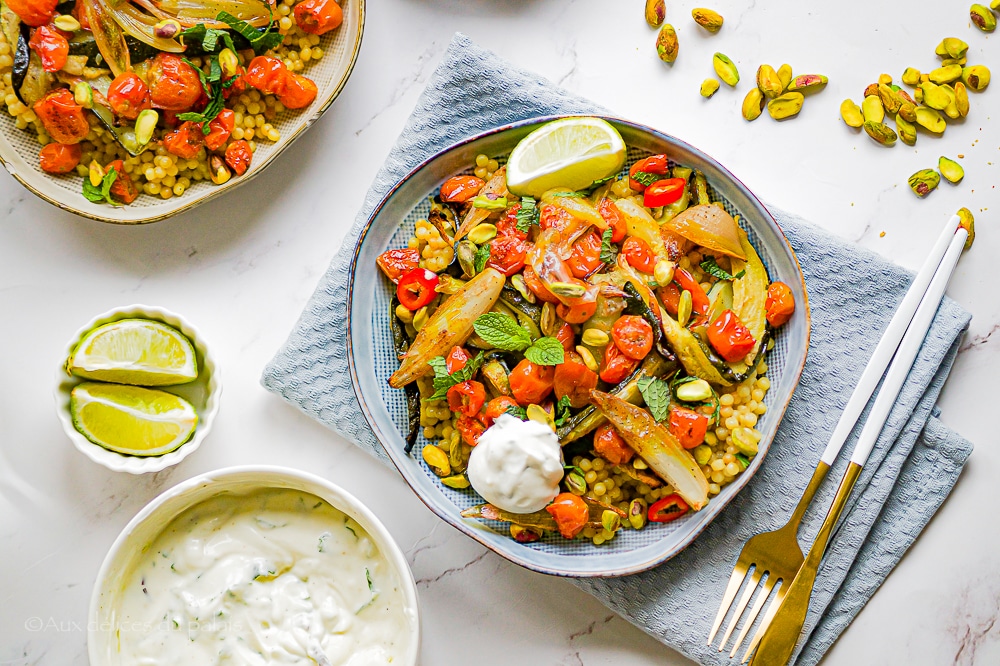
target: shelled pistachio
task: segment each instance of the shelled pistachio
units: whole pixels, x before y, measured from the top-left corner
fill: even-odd
[[[797,115],[800,111],[804,102],[804,97],[802,93],[798,92],[788,92],[771,100],[767,104],[768,113],[774,120],[783,120]]]
[[[712,78],[707,78],[702,83],[700,87],[700,92],[701,96],[708,98],[712,97],[718,90],[720,86],[719,80]]]
[[[996,18],[992,13],[989,8],[981,4],[973,4],[970,8],[970,19],[981,31],[989,33],[995,31],[997,24]]]
[[[736,86],[740,79],[739,73],[737,67],[728,56],[717,51],[713,56],[713,66],[717,74],[721,80],[732,87]]]
[[[898,113],[895,119],[896,123],[896,129],[900,139],[907,145],[913,146],[916,142],[917,137],[915,125],[910,122],[899,114]]]
[[[722,27],[725,19],[718,13],[710,9],[704,8],[697,8],[692,10],[692,17],[696,23],[711,33],[717,33]]]
[[[763,94],[758,88],[754,87],[746,95],[742,104],[742,114],[744,119],[748,121],[756,120],[762,113],[765,103],[765,99]]]
[[[945,179],[954,184],[959,182],[963,179],[965,174],[962,166],[956,162],[944,156],[940,156],[938,164],[938,169],[940,173]]]
[[[783,93],[791,81],[793,74],[792,67],[788,64],[782,64],[777,71],[777,74],[781,83]]]
[[[956,213],[960,219],[959,226],[966,229],[968,236],[963,249],[967,250],[971,248],[975,239],[974,216],[968,208],[962,207]]]
[[[909,186],[914,193],[920,197],[924,197],[936,188],[940,181],[940,177],[937,172],[932,169],[923,169],[911,175],[908,181]]]
[[[658,55],[662,61],[669,63],[675,62],[679,51],[679,45],[677,35],[673,26],[669,24],[663,24],[658,33],[656,43],[656,48]]]
[[[645,20],[651,27],[656,28],[660,26],[665,19],[666,8],[664,0],[646,0],[645,7]]]
[[[771,65],[763,64],[758,69],[756,75],[756,82],[757,86],[768,99],[772,99],[782,94],[784,87],[777,73]]]
[[[864,123],[864,119],[860,107],[850,99],[845,99],[840,106],[841,117],[848,126],[854,128],[861,128]]]
[[[863,126],[866,133],[874,140],[882,145],[889,146],[894,145],[897,139],[897,135],[894,130],[881,122],[866,121]]]

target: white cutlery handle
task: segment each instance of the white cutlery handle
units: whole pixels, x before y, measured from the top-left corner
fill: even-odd
[[[899,345],[923,296],[956,235],[960,220],[956,214],[949,220],[913,281],[878,343],[841,416],[821,459],[826,464],[832,466],[845,442],[854,428]]]
[[[922,299],[912,322],[902,340],[865,424],[851,458],[852,462],[863,466],[867,460],[907,377],[944,295],[950,278],[960,257],[968,234],[963,228],[955,235],[926,293]]]

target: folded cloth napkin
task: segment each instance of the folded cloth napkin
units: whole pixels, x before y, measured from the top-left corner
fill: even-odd
[[[704,665],[730,663],[715,649],[704,644],[736,556],[745,540],[757,532],[779,526],[791,513],[875,344],[910,282],[910,275],[876,255],[831,236],[796,217],[769,207],[797,254],[805,275],[812,316],[812,339],[806,368],[765,462],[752,481],[702,535],[680,555],[650,571],[627,577],[573,581],[644,631]],[[500,59],[457,34],[367,195],[364,206],[284,347],[263,372],[263,385],[382,460],[388,459],[362,418],[350,380],[345,342],[346,289],[349,261],[360,230],[373,209],[394,184],[426,157],[465,137],[515,120],[560,113],[598,113],[604,110]],[[872,595],[948,495],[973,447],[940,423],[933,412],[935,401],[951,368],[970,316],[952,301],[945,298],[894,409],[859,482],[819,575],[796,664],[815,664]],[[802,533],[810,540],[818,529],[849,456],[842,455],[806,517]]]

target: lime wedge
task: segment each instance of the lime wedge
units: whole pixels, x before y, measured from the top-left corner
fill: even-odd
[[[152,386],[175,385],[193,381],[198,375],[195,349],[190,341],[176,329],[165,324],[145,319],[125,319],[100,326],[88,332],[67,361],[67,370],[72,374],[88,379],[133,385]]]
[[[507,186],[512,193],[522,196],[540,197],[547,190],[558,187],[580,190],[590,187],[594,182],[615,175],[622,167],[626,158],[626,146],[619,132],[605,120],[588,117],[573,117],[550,122],[535,130],[521,140],[510,154],[507,165]]]
[[[127,455],[154,456],[165,454],[177,448],[191,437],[197,425],[198,417],[194,407],[181,397],[164,391],[130,386],[87,382],[76,386],[71,393],[70,410],[75,428],[92,442],[107,449]]]

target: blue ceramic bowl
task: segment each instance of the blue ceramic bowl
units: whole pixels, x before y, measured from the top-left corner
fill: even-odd
[[[780,329],[767,359],[771,387],[765,400],[768,410],[756,425],[762,434],[758,454],[744,471],[702,510],[665,525],[654,525],[640,531],[622,530],[614,540],[599,547],[584,539],[568,541],[555,534],[530,545],[511,540],[506,525],[462,518],[459,512],[483,501],[472,489],[456,490],[444,486],[422,461],[420,451],[427,442],[422,436],[409,456],[404,451],[407,416],[404,392],[390,388],[386,380],[398,368],[389,325],[390,284],[379,273],[375,260],[385,249],[405,247],[417,220],[428,216],[429,198],[447,178],[470,167],[479,153],[504,158],[523,137],[555,116],[518,122],[468,138],[432,156],[399,182],[376,208],[359,239],[351,267],[348,302],[348,354],[354,388],[366,420],[395,465],[419,498],[445,521],[516,564],[543,573],[575,577],[626,575],[646,570],[676,555],[695,539],[732,500],[766,461],[768,450],[803,369],[809,341],[810,321],[803,276],[793,251],[776,222],[754,195],[724,167],[697,149],[673,137],[644,126],[614,118],[606,118],[620,131],[629,149],[628,164],[649,154],[666,153],[672,161],[704,172],[714,201],[721,201],[730,213],[737,216],[766,266],[771,279],[783,281],[791,287],[797,307],[791,321]]]

